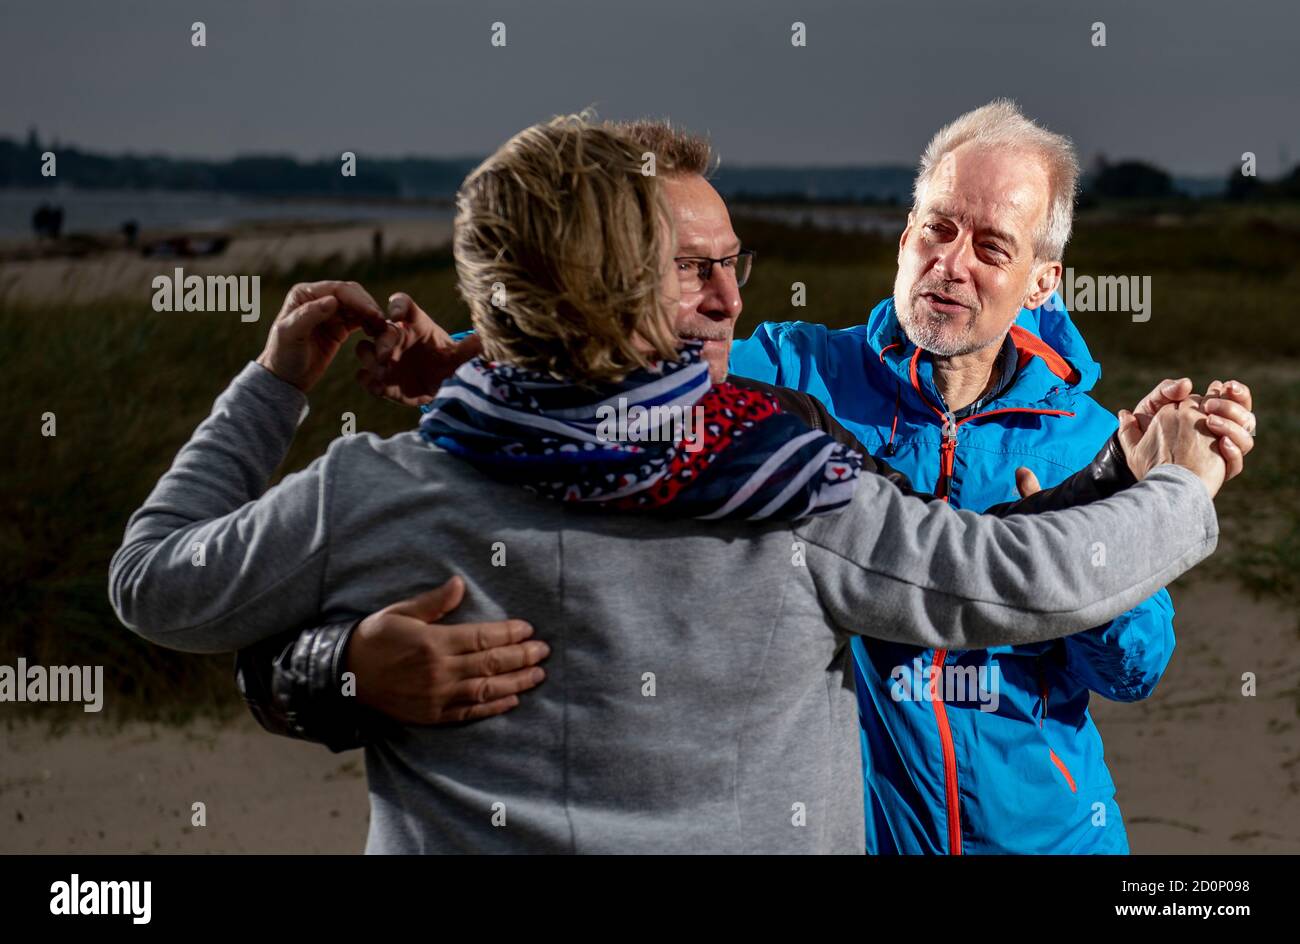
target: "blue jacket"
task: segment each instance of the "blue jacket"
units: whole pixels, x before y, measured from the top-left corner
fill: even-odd
[[[1111,623],[1052,643],[974,651],[934,651],[858,637],[852,641],[861,725],[866,813],[866,846],[868,853],[1126,853],[1129,847],[1100,735],[1087,709],[1090,690],[1112,700],[1131,701],[1149,696],[1167,665],[1174,646],[1172,601],[1164,590]],[[1010,332],[1019,357],[1014,379],[999,395],[944,434],[944,419],[928,359],[910,343],[899,327],[891,298],[874,307],[867,324],[837,331],[811,323],[765,323],[731,350],[731,370],[738,375],[804,390],[818,398],[876,456],[909,476],[917,489],[942,494],[955,506],[977,510],[1017,497],[1014,470],[1027,465],[1047,488],[1086,465],[1116,428],[1116,419],[1089,396],[1101,372],[1057,296],[1057,310],[1023,310]],[[1104,547],[1087,549],[1091,564],[1104,567]]]

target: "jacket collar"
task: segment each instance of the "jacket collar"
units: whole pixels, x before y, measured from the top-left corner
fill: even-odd
[[[1033,310],[1023,309],[1008,333],[1018,355],[1016,376],[986,408],[1056,408],[1093,389],[1100,375],[1100,365],[1092,358],[1082,337],[1072,322],[1059,295],[1055,294],[1041,307]],[[892,297],[883,300],[872,310],[866,326],[870,354],[896,375],[903,389],[932,403],[940,403],[941,399],[935,386],[929,356],[909,341],[898,322]]]

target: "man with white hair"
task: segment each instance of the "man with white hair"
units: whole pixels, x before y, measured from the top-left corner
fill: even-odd
[[[1013,469],[1023,490],[1058,482],[1084,465],[1116,429],[1116,419],[1088,395],[1101,373],[1056,293],[1071,227],[1078,166],[1071,142],[1025,118],[1011,101],[998,100],[961,116],[935,134],[921,158],[910,215],[900,241],[894,294],[874,307],[866,324],[836,332],[815,324],[765,324],[732,351],[733,373],[811,392],[877,456],[951,504],[978,511],[1014,496]],[[1087,709],[1090,690],[1113,700],[1132,701],[1149,696],[1168,663],[1174,644],[1171,598],[1165,589],[1107,625],[1052,643],[974,651],[929,650],[862,639],[852,641],[862,729],[868,851],[883,853],[1125,853],[1129,847],[1098,731]],[[1246,430],[1254,430],[1248,401],[1227,406]],[[1092,548],[1094,566],[1105,566],[1106,547]]]

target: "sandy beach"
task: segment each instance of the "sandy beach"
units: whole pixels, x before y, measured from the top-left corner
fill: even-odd
[[[12,723],[0,732],[0,852],[69,853],[358,853],[364,848],[368,812],[362,752],[332,753],[322,747],[267,735],[247,716],[222,727],[200,722],[182,728],[137,724],[112,729],[91,721],[53,739],[44,723]],[[1174,589],[1178,647],[1169,671],[1151,700],[1126,706],[1092,698],[1135,853],[1300,853],[1300,741],[1296,733],[1296,678],[1300,663],[1294,644],[1295,616],[1268,602],[1256,602],[1203,581]],[[1242,697],[1240,677],[1246,670],[1258,673],[1258,696]],[[206,804],[207,826],[191,826],[194,802]]]

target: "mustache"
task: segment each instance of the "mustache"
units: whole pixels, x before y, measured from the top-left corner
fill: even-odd
[[[730,332],[725,329],[719,329],[715,330],[695,330],[678,332],[678,336],[682,340],[719,341],[728,340],[731,336]]]
[[[914,300],[926,294],[936,294],[952,300],[967,307],[973,311],[977,309],[976,299],[967,297],[962,293],[952,291],[945,282],[925,282],[919,284],[913,289],[912,296]]]

